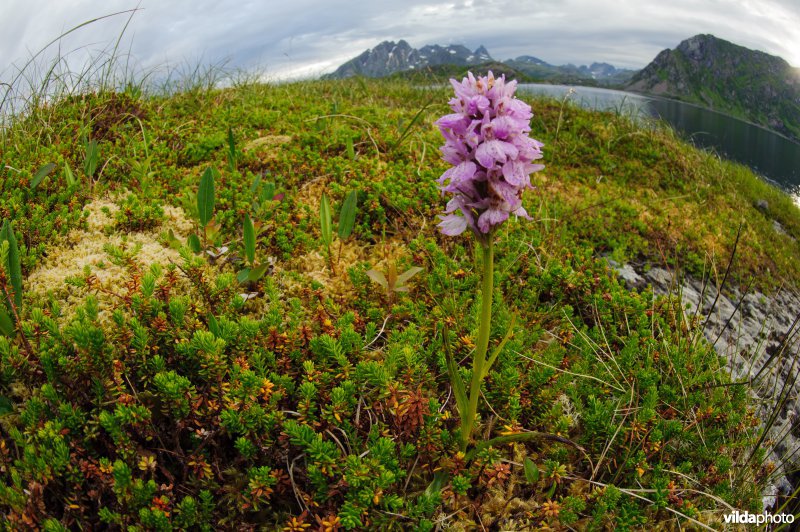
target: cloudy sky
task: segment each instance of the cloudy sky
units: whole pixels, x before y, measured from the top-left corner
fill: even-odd
[[[124,33],[123,46],[143,69],[224,62],[231,66],[260,71],[273,80],[316,75],[333,70],[338,65],[382,41],[405,39],[415,48],[428,44],[463,44],[472,49],[484,44],[496,60],[531,54],[553,64],[608,62],[620,67],[642,68],[663,48],[674,48],[680,41],[698,33],[710,33],[736,43],[783,57],[796,67],[800,64],[800,0],[456,0],[445,2],[430,0],[373,0],[368,2],[325,0],[0,0],[0,82],[7,81],[19,66],[61,34],[95,17],[138,8]],[[128,22],[127,14],[113,16],[80,28],[43,52],[42,58],[59,54],[77,65],[89,55],[108,50]]]

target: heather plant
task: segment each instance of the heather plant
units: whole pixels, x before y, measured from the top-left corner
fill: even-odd
[[[514,97],[516,81],[506,83],[504,76],[496,80],[490,71],[487,76],[475,78],[472,73],[460,83],[451,79],[456,95],[449,102],[454,113],[438,119],[437,124],[446,141],[441,149],[447,162],[453,165],[439,180],[443,192],[452,195],[439,227],[445,235],[455,236],[469,229],[482,249],[482,280],[479,328],[472,360],[472,376],[468,387],[464,385],[452,359],[449,363],[451,379],[461,421],[461,448],[464,452],[469,445],[476,419],[482,383],[502,350],[505,340],[489,355],[494,273],[494,241],[497,229],[512,213],[517,217],[530,218],[522,205],[522,193],[531,187],[530,174],[544,167],[533,162],[542,157],[541,148],[543,144],[528,136],[532,114],[530,106]]]

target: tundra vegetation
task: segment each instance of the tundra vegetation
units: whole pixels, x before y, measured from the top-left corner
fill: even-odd
[[[643,124],[619,113],[592,112],[550,99],[529,99],[531,135],[541,141],[544,169],[534,173],[522,203],[531,220],[511,218],[492,230],[493,266],[485,267],[480,238],[444,236],[436,227],[446,202],[436,182],[451,165],[442,160],[436,120],[447,112],[451,89],[420,87],[406,81],[358,79],[271,84],[241,80],[219,89],[200,75],[172,91],[149,91],[134,83],[32,100],[25,110],[3,118],[0,161],[0,527],[7,529],[245,530],[568,529],[631,529],[686,526],[719,528],[731,508],[761,513],[761,491],[775,472],[747,384],[731,382],[725,361],[699,333],[704,321],[687,313],[677,298],[626,290],[605,260],[661,265],[717,283],[753,284],[767,293],[800,280],[800,216],[792,201],[745,169],[695,149],[658,124]],[[492,360],[473,376],[476,348]]]

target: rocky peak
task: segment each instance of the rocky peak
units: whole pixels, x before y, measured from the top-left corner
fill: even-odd
[[[528,55],[522,55],[513,60],[513,61],[525,64],[546,66],[550,66],[548,63],[536,57]]]
[[[380,77],[403,71],[423,68],[429,66],[448,64],[466,66],[484,63],[492,61],[492,57],[483,45],[479,46],[474,52],[462,45],[426,45],[418,50],[412,47],[403,39],[398,42],[385,41],[340,66],[336,71],[325,77],[334,78],[343,78],[359,75],[370,77]]]

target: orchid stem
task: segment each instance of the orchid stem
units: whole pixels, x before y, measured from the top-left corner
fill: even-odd
[[[473,360],[472,375],[469,391],[469,401],[467,410],[462,421],[461,448],[465,452],[471,437],[477,415],[478,402],[480,397],[480,390],[483,379],[491,327],[494,258],[493,241],[493,236],[490,232],[487,239],[487,243],[482,246],[483,254],[483,273],[481,297],[481,311],[479,319],[479,327],[475,353]]]

